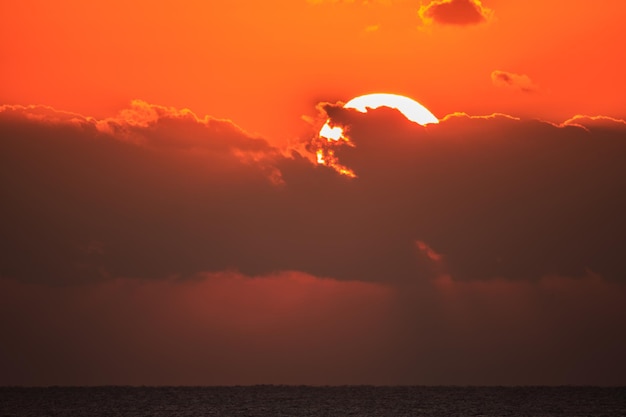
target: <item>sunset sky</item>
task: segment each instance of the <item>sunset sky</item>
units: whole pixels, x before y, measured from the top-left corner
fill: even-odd
[[[475,385],[544,384],[626,385],[626,108],[625,2],[618,0],[567,2],[528,0],[326,0],[132,1],[25,0],[0,4],[0,330],[0,385],[465,384]],[[440,120],[422,127],[388,106],[362,113],[342,106],[352,98],[370,93],[393,93],[416,99]],[[330,142],[317,134],[325,123],[342,128],[344,139]]]

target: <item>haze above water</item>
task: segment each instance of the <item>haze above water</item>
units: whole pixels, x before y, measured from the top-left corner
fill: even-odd
[[[568,416],[626,416],[626,387],[392,387],[352,386],[330,387],[286,386],[252,386],[248,387],[69,387],[30,388],[10,387],[0,388],[0,416],[121,416],[125,417],[146,416],[386,416]]]

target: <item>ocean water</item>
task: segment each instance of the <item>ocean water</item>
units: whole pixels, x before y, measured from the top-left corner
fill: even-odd
[[[251,386],[247,387],[56,387],[36,388],[6,387],[0,388],[0,417],[13,416],[113,416],[144,417],[177,416],[382,416],[530,416],[536,417],[549,416],[626,416],[626,387],[605,388],[595,387],[416,387],[351,386],[329,387],[289,386]]]

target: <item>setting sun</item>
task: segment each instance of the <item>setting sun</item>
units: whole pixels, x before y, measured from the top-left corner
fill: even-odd
[[[399,111],[409,120],[421,125],[425,125],[435,123],[439,123],[439,120],[425,107],[416,101],[408,97],[396,94],[382,93],[374,93],[356,97],[348,101],[343,107],[347,109],[353,109],[365,113],[370,109],[376,109],[382,107],[386,107],[395,109]],[[320,130],[319,136],[326,139],[337,141],[343,137],[343,129],[338,126],[331,127],[328,120]]]
[[[410,121],[422,125],[438,123],[440,122],[428,109],[416,101],[408,97],[400,95],[387,93],[374,93],[360,96],[353,98],[342,106],[346,109],[353,109],[362,113],[366,113],[370,109],[376,109],[382,107],[386,107],[398,110],[403,115]],[[354,178],[356,177],[355,173],[350,169],[340,164],[332,149],[333,143],[340,141],[345,142],[354,146],[344,134],[344,129],[340,126],[331,126],[331,122],[329,118],[321,128],[318,135],[321,140],[316,141],[318,148],[316,151],[316,160],[318,164],[328,166],[334,169],[341,174]]]
[[[350,109],[354,109],[364,113],[369,109],[375,109],[381,107],[387,107],[397,109],[409,120],[422,125],[433,123],[438,123],[439,121],[428,109],[416,101],[408,97],[395,94],[379,93],[364,95],[354,98],[346,103],[344,107]]]

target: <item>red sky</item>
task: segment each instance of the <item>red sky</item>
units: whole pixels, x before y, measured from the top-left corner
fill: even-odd
[[[621,0],[579,2],[439,0],[435,1],[292,0],[205,2],[25,1],[0,4],[0,188],[2,192],[0,278],[0,385],[94,384],[626,384],[626,338],[621,328],[626,315],[626,170],[625,57],[621,54],[626,7]],[[400,93],[419,101],[441,120],[424,128],[385,108],[362,114],[341,106],[353,97],[372,92]],[[326,120],[343,127],[351,144],[321,142],[315,134]],[[352,179],[314,161],[319,145],[357,175]]]

